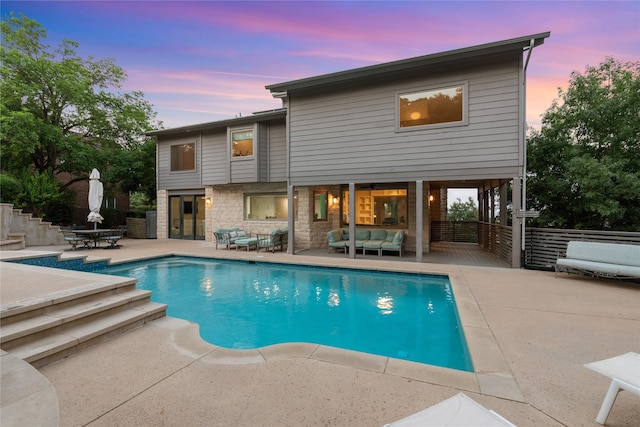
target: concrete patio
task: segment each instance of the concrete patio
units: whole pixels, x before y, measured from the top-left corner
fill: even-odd
[[[295,255],[219,250],[211,242],[124,239],[120,249],[68,251],[66,246],[0,252],[3,259],[41,251],[63,252],[63,257],[109,258],[116,262],[173,254],[217,257],[449,274],[476,371],[467,373],[308,344],[292,344],[239,352],[219,348],[199,340],[197,325],[175,318],[161,318],[38,369],[55,390],[59,405],[60,426],[162,425],[185,426],[379,426],[407,416],[450,397],[461,391],[519,426],[596,426],[595,418],[610,381],[584,368],[583,364],[640,349],[640,284],[562,275],[555,278],[552,272],[517,270],[484,263],[478,260],[460,258],[459,264],[442,264],[447,259],[431,257],[424,263],[416,263],[414,258],[359,256],[354,260],[340,254],[305,252]],[[27,286],[5,263],[0,270],[2,285],[0,295],[2,305],[72,286],[64,275],[48,270],[41,286]],[[606,424],[610,426],[634,426],[640,424],[640,398],[625,392],[619,395]],[[17,389],[8,386],[3,368],[2,409]],[[3,416],[2,425],[24,425]]]

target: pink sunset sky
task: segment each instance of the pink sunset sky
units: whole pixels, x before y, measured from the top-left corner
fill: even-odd
[[[609,56],[621,61],[637,61],[640,57],[640,2],[632,1],[350,1],[128,1],[2,1],[3,19],[12,11],[36,20],[47,29],[51,46],[56,46],[64,38],[79,42],[80,54],[98,59],[110,57],[128,73],[125,91],[140,90],[152,105],[166,128],[213,121],[281,107],[281,100],[273,99],[264,86],[270,84],[550,31],[552,36],[532,53],[527,76],[527,120],[530,125],[539,127],[541,116],[558,95],[558,88],[566,89],[572,72],[584,72],[586,66],[597,66]]]

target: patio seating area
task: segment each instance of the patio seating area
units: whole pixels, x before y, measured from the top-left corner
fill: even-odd
[[[462,393],[518,426],[598,425],[595,421],[612,379],[592,372],[583,365],[640,350],[640,289],[637,284],[575,275],[554,277],[554,272],[513,269],[482,263],[482,251],[443,245],[438,252],[425,255],[426,263],[417,263],[410,255],[358,256],[354,260],[339,254],[301,252],[295,256],[283,252],[215,250],[215,243],[201,241],[128,239],[119,251],[66,251],[70,245],[35,248],[15,252],[58,250],[64,258],[82,256],[92,260],[109,258],[118,262],[168,254],[203,255],[224,258],[420,272],[449,275],[477,372],[468,373],[423,365],[382,363],[374,356],[307,344],[295,344],[240,351],[219,348],[200,340],[197,325],[170,317],[161,318],[38,369],[53,386],[59,403],[60,425],[103,425],[380,426],[401,420]],[[2,268],[2,305],[25,298],[41,296],[48,288],[71,286],[67,272],[46,270],[47,280],[37,280],[35,275],[25,283],[13,283],[9,270]],[[621,392],[607,417],[607,426],[636,426],[640,412],[640,399],[632,393]],[[439,263],[432,261],[459,252],[458,263]],[[3,385],[2,410],[5,415],[5,401],[12,392]]]

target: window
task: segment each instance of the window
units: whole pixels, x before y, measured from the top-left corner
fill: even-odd
[[[177,145],[171,146],[171,171],[195,170],[195,143],[187,144]]]
[[[409,93],[399,94],[398,103],[399,128],[402,129],[420,126],[453,123],[464,124],[465,117],[464,110],[466,87],[465,83],[454,86]]]
[[[326,221],[328,218],[328,192],[314,192],[314,221]]]
[[[245,195],[245,220],[288,220],[288,198],[287,193],[270,193],[268,194],[249,194]],[[294,204],[294,216],[297,216],[297,210]],[[297,202],[297,197],[294,195],[294,203]]]
[[[356,204],[355,209],[356,221],[356,225],[362,225],[403,228],[407,228],[408,208],[406,187],[389,187],[378,189],[360,189],[356,190],[355,200]],[[342,194],[342,218],[343,224],[349,224],[349,190],[344,190]]]
[[[240,131],[231,131],[231,149],[232,157],[244,157],[253,156],[254,149],[253,130],[244,130]]]

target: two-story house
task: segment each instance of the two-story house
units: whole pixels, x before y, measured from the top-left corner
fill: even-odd
[[[157,139],[158,209],[158,238],[212,239],[213,229],[236,226],[258,233],[288,227],[291,253],[301,249],[327,247],[326,232],[336,228],[393,228],[407,231],[407,250],[415,251],[418,262],[429,249],[432,219],[440,220],[443,211],[440,206],[447,188],[478,188],[482,244],[501,248],[497,251],[515,267],[519,268],[522,218],[515,214],[508,224],[507,205],[515,212],[523,211],[522,180],[526,170],[525,125],[526,71],[533,49],[550,36],[549,32],[266,86],[273,96],[282,99],[283,108],[238,118],[151,132]],[[495,211],[500,211],[500,228],[493,228]],[[500,192],[500,207],[493,207],[494,192]],[[512,199],[506,198],[508,185],[512,185]]]

